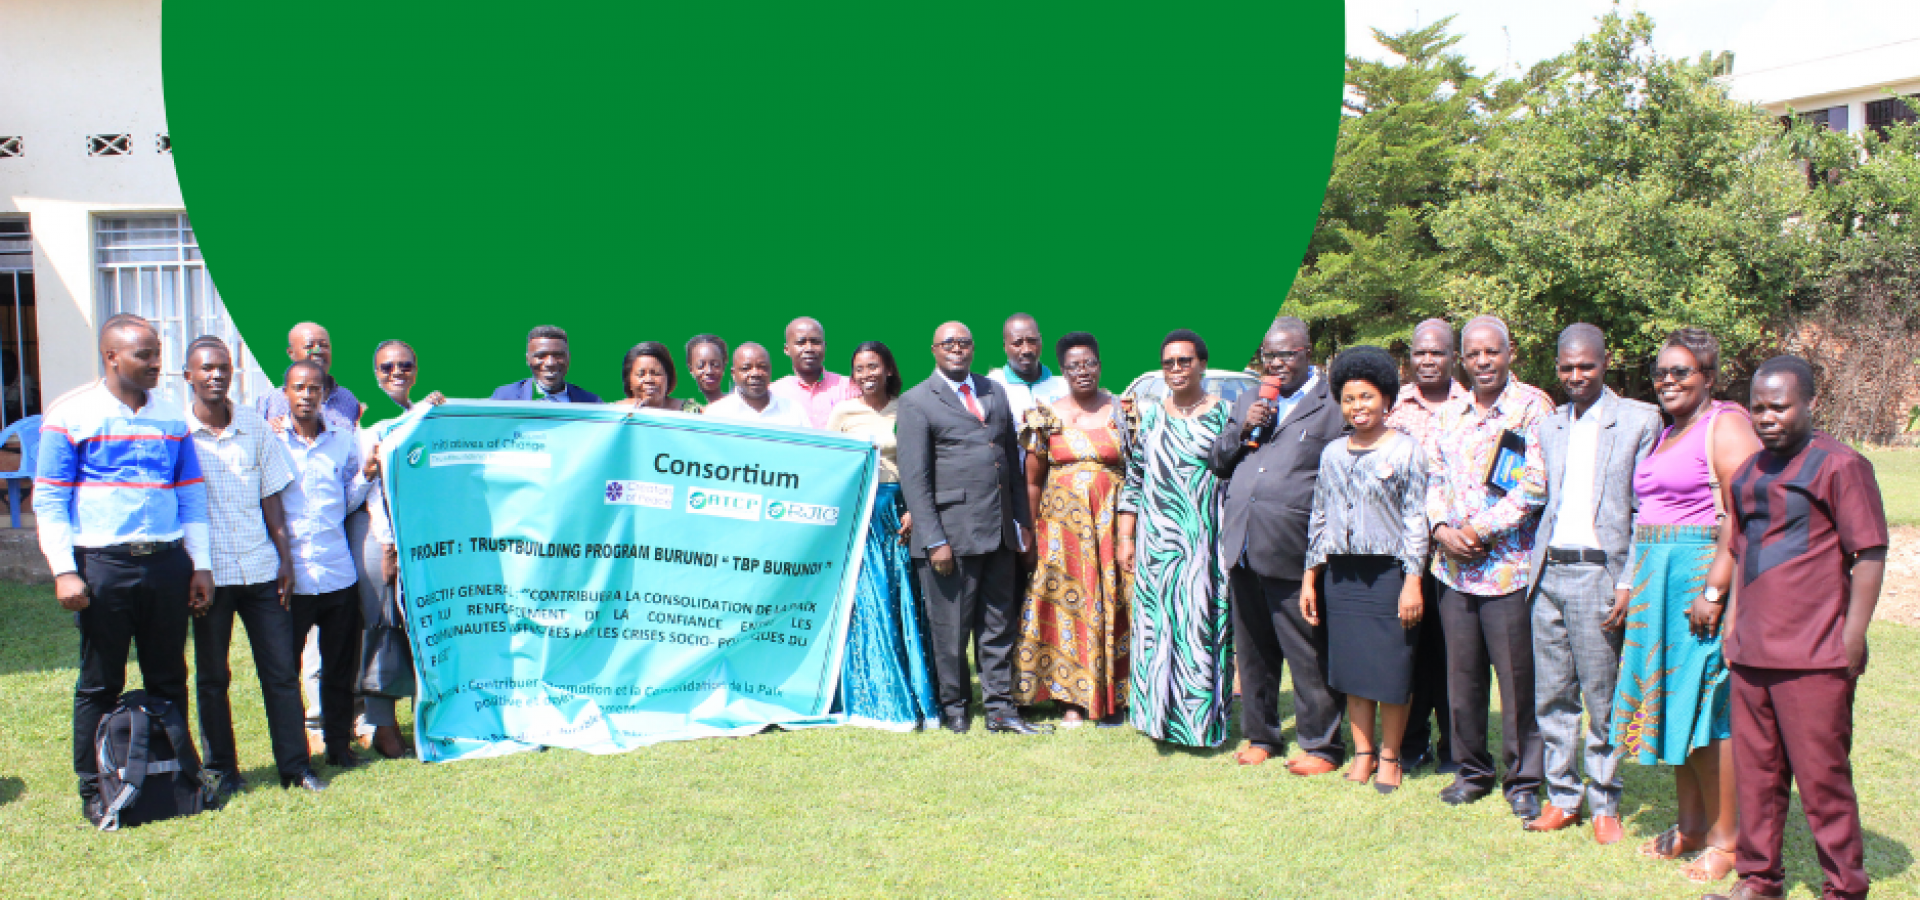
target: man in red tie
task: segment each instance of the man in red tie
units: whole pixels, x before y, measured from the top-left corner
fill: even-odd
[[[896,432],[901,492],[912,518],[911,551],[927,608],[943,726],[960,734],[969,731],[971,686],[967,662],[967,643],[974,642],[989,732],[1035,734],[1039,730],[1020,719],[1012,698],[1012,655],[1017,640],[1020,601],[1016,586],[1017,556],[1024,551],[1031,518],[1022,482],[1012,414],[1004,389],[991,380],[970,373],[974,340],[965,325],[952,321],[937,328],[932,348],[938,371],[901,397]]]

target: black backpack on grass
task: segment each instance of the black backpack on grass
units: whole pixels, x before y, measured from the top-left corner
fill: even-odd
[[[201,812],[208,806],[209,787],[203,784],[202,769],[182,712],[168,701],[137,690],[125,692],[116,708],[100,721],[95,738],[101,810],[99,829],[108,831]]]

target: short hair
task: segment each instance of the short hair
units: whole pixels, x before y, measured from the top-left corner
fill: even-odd
[[[888,347],[880,341],[868,340],[860,343],[849,358],[850,362],[861,353],[870,352],[879,356],[888,371],[885,381],[885,389],[889,398],[897,397],[903,392],[903,382],[893,355]]]
[[[1815,374],[1810,364],[1801,357],[1790,355],[1781,355],[1769,359],[1759,365],[1755,371],[1752,380],[1756,384],[1763,378],[1780,375],[1790,376],[1796,380],[1796,392],[1802,401],[1811,401],[1815,395]]]
[[[1504,345],[1503,349],[1511,349],[1512,345],[1511,334],[1505,322],[1497,316],[1489,315],[1479,315],[1470,320],[1460,329],[1459,338],[1462,353],[1464,353],[1464,340],[1469,333],[1478,328],[1489,328],[1494,330],[1500,337]]]
[[[1411,339],[1417,339],[1422,332],[1435,329],[1442,331],[1445,337],[1445,342],[1451,353],[1456,344],[1456,336],[1453,328],[1450,323],[1443,319],[1437,318],[1429,318],[1418,323],[1412,330],[1410,335]]]
[[[1565,352],[1571,349],[1582,348],[1594,350],[1604,353],[1606,349],[1606,341],[1604,333],[1596,326],[1582,321],[1570,325],[1562,331],[1558,339],[1557,348],[1558,352]]]
[[[1695,327],[1688,327],[1674,330],[1660,349],[1675,348],[1687,350],[1695,359],[1699,367],[1713,380],[1718,368],[1720,345],[1717,339],[1706,329]]]
[[[687,340],[685,351],[690,361],[695,348],[702,345],[710,345],[715,346],[723,360],[730,360],[730,350],[726,341],[718,336],[710,333],[700,333]]]
[[[1311,344],[1311,333],[1308,324],[1302,319],[1292,316],[1280,316],[1275,319],[1267,331],[1267,335],[1284,334],[1298,338],[1304,343]]]
[[[202,349],[217,349],[227,354],[231,363],[232,352],[224,340],[217,336],[211,335],[203,335],[194,339],[187,347],[182,358],[183,371],[191,371],[191,359],[196,352]]]
[[[749,349],[758,350],[762,355],[766,355],[771,361],[771,356],[764,346],[757,342],[753,341],[747,341],[734,348],[734,356]],[[729,367],[733,366],[733,359],[729,358]]]
[[[1346,383],[1353,381],[1364,381],[1379,389],[1390,404],[1399,392],[1398,364],[1387,350],[1373,345],[1356,345],[1339,352],[1330,368],[1330,380],[1336,399]]]
[[[1082,331],[1074,331],[1061,336],[1056,342],[1056,360],[1064,367],[1064,359],[1067,352],[1075,348],[1084,347],[1091,351],[1096,358],[1100,355],[1096,338],[1090,333]]]
[[[568,342],[568,336],[564,329],[557,326],[547,325],[534,326],[529,332],[527,338],[528,343],[543,339],[556,339],[564,342]]]
[[[397,346],[405,348],[409,354],[415,358],[416,363],[418,362],[417,353],[406,341],[398,339],[388,339],[380,342],[376,347],[373,357],[373,364],[377,368],[380,354],[391,347]]]
[[[293,370],[304,368],[312,368],[323,380],[326,376],[326,369],[318,362],[310,358],[304,358],[291,362],[284,371],[280,384],[283,390],[290,381]]]
[[[1037,331],[1038,327],[1037,320],[1030,314],[1023,312],[1016,312],[1008,317],[1003,324],[1003,335],[1014,323],[1022,321],[1030,322],[1034,324]]]
[[[1189,329],[1181,328],[1169,332],[1163,340],[1159,350],[1163,353],[1168,345],[1178,342],[1189,342],[1193,344],[1198,359],[1203,363],[1209,359],[1207,349],[1204,341],[1199,334]]]
[[[106,348],[108,336],[118,331],[130,328],[137,327],[153,332],[157,335],[158,331],[150,321],[140,316],[129,313],[120,313],[110,317],[102,324],[99,334],[100,347],[103,352]]]
[[[627,397],[633,397],[631,390],[629,378],[633,368],[638,359],[645,357],[653,358],[665,369],[667,381],[667,390],[670,394],[677,384],[675,363],[668,348],[659,341],[643,341],[636,344],[626,352],[623,362],[620,384]]]

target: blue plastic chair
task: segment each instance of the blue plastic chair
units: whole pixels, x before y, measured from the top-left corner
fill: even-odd
[[[20,440],[21,468],[14,472],[0,472],[0,480],[5,478],[11,518],[11,526],[16,529],[21,528],[20,506],[21,502],[20,481],[32,481],[36,472],[41,416],[25,417],[0,431],[0,446],[11,436],[18,436]]]

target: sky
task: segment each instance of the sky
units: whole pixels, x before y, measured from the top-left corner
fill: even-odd
[[[1661,55],[1695,57],[1703,51],[1733,50],[1735,75],[1906,41],[1920,58],[1920,3],[1909,0],[1623,0],[1622,9],[1646,11],[1655,21],[1654,46]],[[1615,4],[1606,0],[1346,0],[1347,52],[1365,58],[1379,58],[1387,52],[1371,39],[1371,26],[1390,32],[1429,24],[1444,15],[1457,14],[1451,30],[1465,38],[1457,47],[1482,72],[1504,67],[1507,75],[1566,50]]]

